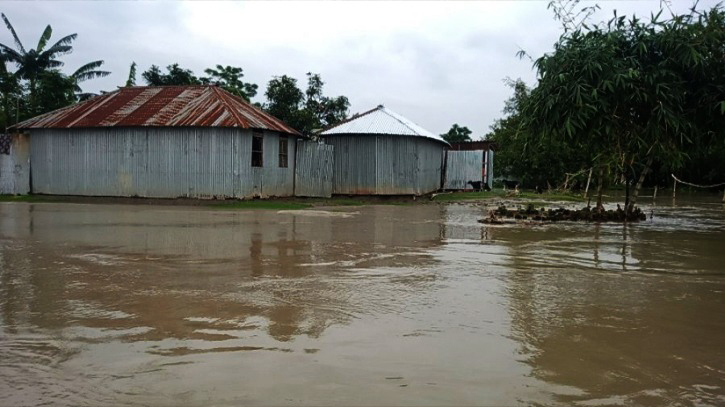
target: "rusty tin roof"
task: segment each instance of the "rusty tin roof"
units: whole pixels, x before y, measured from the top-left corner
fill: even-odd
[[[298,135],[301,134],[280,120],[219,87],[211,85],[191,85],[189,86],[170,86],[124,87],[112,92],[95,97],[83,102],[53,111],[27,120],[10,127],[10,129],[67,128],[129,127],[232,127],[248,129],[263,129]]]

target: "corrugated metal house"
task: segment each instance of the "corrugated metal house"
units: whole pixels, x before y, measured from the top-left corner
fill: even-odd
[[[57,110],[17,124],[12,130],[28,134],[30,139],[31,193],[59,195],[224,198],[240,198],[293,195],[296,139],[301,135],[280,121],[248,103],[216,86],[169,86],[165,87],[125,87],[78,104]]]
[[[424,129],[400,115],[381,105],[376,108],[353,117],[335,126],[322,131],[319,135],[326,143],[334,146],[333,183],[332,194],[385,195],[420,195],[440,190],[445,150],[449,145],[442,138]]]

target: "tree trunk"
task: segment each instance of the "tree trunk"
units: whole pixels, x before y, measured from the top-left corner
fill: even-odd
[[[602,212],[604,210],[602,200],[603,186],[604,170],[604,166],[600,164],[599,166],[597,192],[596,191],[597,197],[597,204],[596,209],[598,212]]]
[[[590,169],[586,185],[584,195],[585,199],[588,196],[589,188],[591,180],[593,168],[594,167],[590,168]]]
[[[627,212],[628,214],[632,212],[637,201],[638,196],[646,176],[649,171],[653,161],[652,155],[650,155],[647,160],[644,168],[641,173],[631,197],[631,198],[627,207]]]

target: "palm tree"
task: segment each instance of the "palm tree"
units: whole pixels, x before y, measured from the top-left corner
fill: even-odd
[[[47,49],[45,49],[52,34],[52,29],[50,25],[46,27],[40,38],[36,48],[27,51],[18,37],[12,25],[4,13],[0,13],[2,18],[13,37],[17,50],[0,43],[0,50],[3,60],[7,62],[14,63],[18,68],[15,74],[18,78],[28,80],[31,97],[31,101],[35,91],[36,83],[39,75],[47,70],[61,67],[64,63],[57,59],[58,57],[71,52],[72,50],[71,42],[76,39],[77,34],[72,34],[64,37]]]
[[[0,62],[16,64],[17,70],[13,74],[16,78],[28,81],[29,97],[30,105],[33,105],[40,76],[51,71],[56,71],[65,64],[57,58],[73,51],[71,44],[77,37],[75,33],[63,37],[50,47],[46,48],[52,34],[52,28],[49,24],[43,32],[35,49],[26,50],[19,38],[14,28],[4,13],[0,14],[14,40],[16,49],[0,43]],[[100,60],[91,62],[82,66],[69,77],[73,82],[77,99],[82,99],[92,96],[81,91],[79,83],[89,79],[108,76],[111,72],[98,70],[104,62]]]

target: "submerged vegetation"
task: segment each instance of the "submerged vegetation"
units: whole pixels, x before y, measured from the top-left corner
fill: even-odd
[[[616,210],[596,210],[588,206],[584,208],[576,210],[561,208],[552,209],[552,208],[547,209],[543,207],[537,209],[533,203],[529,203],[525,209],[508,209],[505,205],[500,206],[494,210],[491,210],[486,218],[479,220],[480,223],[491,224],[501,224],[506,222],[502,219],[513,219],[519,221],[552,222],[567,221],[606,222],[637,222],[646,220],[646,216],[638,207],[631,211],[626,211],[618,205]]]

